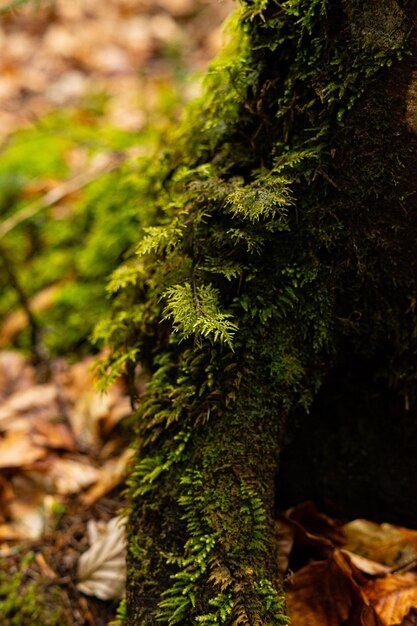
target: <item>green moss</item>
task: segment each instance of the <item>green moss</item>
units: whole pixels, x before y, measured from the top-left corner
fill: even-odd
[[[34,554],[29,552],[20,562],[14,571],[10,571],[10,565],[4,559],[0,566],[0,622],[9,626],[31,626],[38,624],[44,626],[70,626],[73,622],[70,608],[65,595],[56,585],[47,585],[39,579],[31,580],[27,575],[27,570],[34,558]]]

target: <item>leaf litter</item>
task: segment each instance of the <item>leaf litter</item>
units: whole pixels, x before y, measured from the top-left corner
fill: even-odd
[[[317,511],[313,503],[309,502],[299,505],[278,516],[276,521],[278,541],[281,546],[280,570],[285,579],[286,595],[289,614],[293,624],[301,624],[305,626],[408,626],[416,623],[417,609],[417,531],[385,523],[381,524],[361,519],[345,523],[334,520]]]
[[[37,383],[34,369],[22,355],[4,351],[0,356],[0,390],[2,402],[0,409],[0,558],[13,559],[16,553],[34,549],[35,559],[30,567],[37,568],[40,578],[68,578],[69,589],[78,594],[76,602],[80,602],[81,592],[102,600],[114,600],[122,595],[125,583],[125,552],[124,525],[115,515],[124,501],[120,493],[133,454],[123,433],[123,421],[132,413],[126,388],[122,381],[117,381],[105,396],[94,389],[92,367],[95,361],[90,357],[72,366],[60,358],[53,362],[51,379],[43,384]],[[85,621],[86,610],[80,610],[79,624],[96,623]]]

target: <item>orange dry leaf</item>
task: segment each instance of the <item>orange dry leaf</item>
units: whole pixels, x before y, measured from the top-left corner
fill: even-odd
[[[21,467],[25,467],[46,456],[46,450],[32,443],[26,433],[17,431],[9,431],[4,437],[0,439],[0,468]]]
[[[381,620],[382,626],[394,626],[401,623],[405,617],[409,614],[411,608],[417,608],[417,574],[409,572],[405,574],[390,574],[382,578],[370,581],[363,588],[363,594],[369,604],[374,607]]]
[[[335,550],[332,556],[323,561],[314,561],[294,574],[291,578],[287,591],[287,602],[288,610],[291,621],[294,625],[311,626],[383,626],[374,609],[363,595],[359,584],[364,581],[364,577],[351,563],[348,557],[339,550]]]
[[[403,621],[400,626],[417,626],[417,610],[413,608]]]
[[[387,574],[391,571],[389,567],[380,563],[366,558],[344,549],[340,551],[346,555],[347,555],[350,561],[356,568],[362,572],[371,576],[378,576]]]

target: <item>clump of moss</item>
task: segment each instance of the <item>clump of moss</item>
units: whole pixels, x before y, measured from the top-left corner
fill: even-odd
[[[48,585],[43,581],[39,579],[32,580],[28,575],[28,568],[34,557],[34,553],[29,553],[21,559],[19,563],[12,569],[5,559],[0,564],[0,623],[10,626],[32,626],[36,624],[44,626],[70,626],[73,622],[71,612],[66,595],[57,585]]]

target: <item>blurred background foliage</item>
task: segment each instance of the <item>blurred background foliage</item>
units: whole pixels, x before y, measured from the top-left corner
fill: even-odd
[[[111,302],[106,294],[106,279],[138,241],[140,229],[152,222],[152,205],[142,201],[153,168],[158,166],[158,154],[168,128],[176,124],[186,101],[199,92],[199,76],[220,45],[220,23],[231,9],[232,1],[178,0],[145,1],[137,0],[111,0],[103,6],[99,0],[73,1],[57,0],[53,2],[29,2],[0,16],[0,348],[12,345],[28,352],[34,351],[34,335],[46,354],[79,355],[99,348],[89,343],[96,321],[107,314]]]

